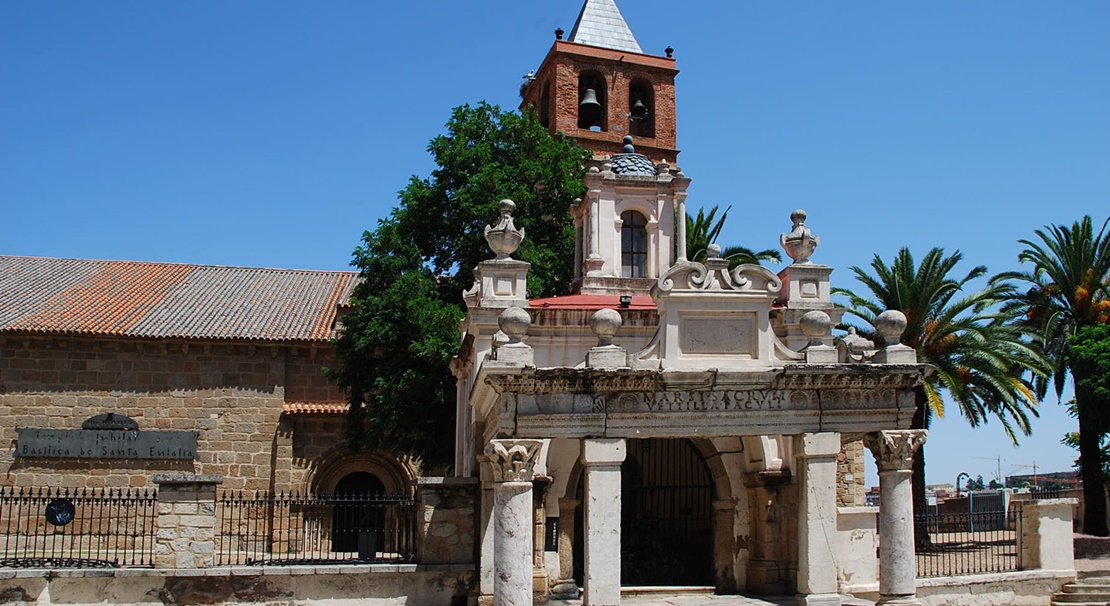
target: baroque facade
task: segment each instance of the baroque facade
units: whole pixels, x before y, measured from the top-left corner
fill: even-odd
[[[594,153],[585,178],[588,194],[576,208],[576,289],[571,296],[528,300],[523,290],[529,265],[510,257],[523,236],[513,225],[513,202],[502,201],[500,222],[485,229],[495,258],[478,265],[474,287],[466,292],[465,349],[453,366],[459,381],[456,470],[482,479],[478,598],[504,604],[581,594],[584,605],[618,604],[622,585],[701,586],[727,593],[797,594],[802,604],[839,604],[845,581],[836,564],[837,507],[862,504],[861,439],[879,460],[884,496],[881,592],[883,601],[915,601],[909,463],[926,432],[908,430],[914,406],[912,389],[927,373],[910,348],[898,345],[878,349],[859,339],[835,347],[831,331],[842,315],[830,300],[830,268],[814,261],[819,241],[798,209],[779,240],[793,262],[777,274],[757,265],[733,266],[714,245],[697,258],[686,247],[685,220],[689,177],[677,166],[675,88],[676,65],[669,48],[662,57],[644,53],[612,0],[588,0],[567,39],[562,31],[522,95],[549,128],[572,136]],[[889,311],[879,326],[895,345],[906,319]]]

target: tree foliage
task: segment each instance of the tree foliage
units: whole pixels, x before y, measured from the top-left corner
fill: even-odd
[[[573,225],[569,210],[574,200],[584,194],[583,167],[587,154],[570,138],[549,135],[532,112],[516,113],[483,103],[455,108],[443,134],[432,139],[427,147],[437,166],[427,178],[412,176],[392,213],[364,236],[351,262],[361,272],[335,345],[340,364],[329,373],[346,393],[350,406],[347,427],[348,444],[357,449],[387,448],[417,456],[429,467],[447,465],[453,450],[455,383],[448,364],[460,345],[459,321],[464,314],[461,292],[473,283],[472,270],[480,261],[492,258],[482,228],[498,218],[498,202],[508,197],[517,203],[516,226],[526,229],[526,240],[515,256],[532,264],[528,286],[531,296],[548,296],[565,293],[573,276]]]
[[[1025,290],[1016,291],[1006,310],[1020,316],[1027,327],[1037,333],[1037,340],[1054,367],[1051,376],[1058,398],[1062,393],[1066,379],[1070,373],[1076,384],[1076,409],[1079,427],[1080,466],[1084,485],[1084,533],[1100,536],[1110,535],[1107,518],[1104,484],[1100,472],[1101,442],[1104,432],[1101,408],[1096,394],[1087,388],[1089,367],[1071,352],[1076,336],[1081,334],[1085,327],[1110,323],[1110,235],[1107,231],[1108,219],[1096,234],[1091,217],[1086,216],[1069,226],[1051,225],[1035,231],[1036,238],[1019,240],[1025,247],[1019,255],[1019,261],[1033,266],[1029,271],[1004,273],[994,278],[997,283],[1015,283]],[[1035,384],[1042,395],[1047,390],[1048,379],[1044,377]]]
[[[903,247],[889,265],[876,254],[871,264],[871,273],[856,266],[850,269],[866,290],[863,295],[846,289],[834,289],[833,293],[847,297],[849,312],[867,323],[856,327],[861,334],[881,344],[882,340],[873,327],[875,316],[887,310],[899,310],[907,316],[907,327],[901,341],[916,350],[919,362],[932,365],[936,370],[914,391],[916,408],[911,427],[917,429],[929,428],[933,414],[944,415],[942,393],[946,392],[971,426],[977,426],[991,418],[999,420],[1007,435],[1016,443],[1018,432],[1028,435],[1030,431],[1030,415],[1036,416],[1037,401],[1025,373],[1029,370],[1035,376],[1044,376],[1051,370],[1037,349],[1031,347],[1025,333],[996,307],[1012,293],[1006,285],[998,284],[964,295],[963,284],[986,275],[987,267],[977,265],[960,278],[951,276],[962,257],[959,251],[947,256],[941,248],[931,248],[918,265],[909,250]],[[922,511],[925,505],[925,454],[923,446],[914,459],[913,489],[915,506]],[[919,527],[918,542],[927,542],[927,534]]]
[[[686,249],[692,261],[705,261],[709,245],[717,242],[723,230],[730,207],[726,208],[719,218],[715,217],[720,207],[714,205],[706,214],[705,209],[699,209],[696,216],[686,213]],[[758,264],[763,261],[781,262],[781,253],[776,249],[766,249],[758,252],[740,245],[732,245],[722,248],[721,257],[730,260],[730,267],[735,267],[741,264]]]

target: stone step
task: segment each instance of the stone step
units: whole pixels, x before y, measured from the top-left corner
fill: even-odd
[[[1083,604],[1092,603],[1106,604],[1110,603],[1110,592],[1100,591],[1076,591],[1072,592],[1064,591],[1053,594],[1052,601],[1053,604],[1074,604],[1079,603]]]
[[[1062,589],[1063,592],[1088,592],[1093,591],[1105,593],[1110,593],[1110,579],[1104,582],[1092,582],[1088,581],[1068,583]]]

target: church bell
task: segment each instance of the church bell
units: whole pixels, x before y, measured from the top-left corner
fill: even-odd
[[[630,111],[630,117],[634,120],[643,120],[647,118],[649,114],[649,110],[640,99],[636,99]]]
[[[593,88],[586,88],[583,93],[582,99],[579,105],[580,122],[585,122],[587,126],[591,126],[600,124],[601,110],[601,105],[598,100],[596,92]]]

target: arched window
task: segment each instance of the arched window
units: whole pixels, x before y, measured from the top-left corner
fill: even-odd
[[[646,277],[647,241],[646,218],[638,212],[629,210],[621,214],[622,225],[621,230],[622,270],[622,276],[635,278]]]
[[[551,90],[552,86],[550,82],[544,84],[539,107],[539,119],[542,126],[546,128],[550,127],[550,108]]]
[[[596,131],[606,131],[606,117],[607,97],[604,79],[595,72],[586,72],[579,77],[578,97],[579,101],[578,112],[578,128]]]
[[[633,80],[629,86],[628,109],[631,135],[639,137],[654,138],[655,134],[654,98],[651,84],[643,80]]]

